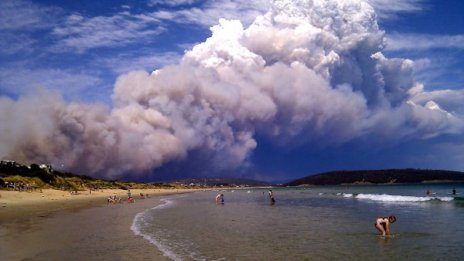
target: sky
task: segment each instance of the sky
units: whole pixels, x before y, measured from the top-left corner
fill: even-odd
[[[0,0],[0,154],[0,158],[26,163],[51,163],[56,169],[105,178],[146,181],[158,181],[182,178],[227,176],[280,182],[332,170],[403,168],[442,169],[464,171],[464,9],[464,2],[456,0],[292,0],[240,0],[52,1]]]

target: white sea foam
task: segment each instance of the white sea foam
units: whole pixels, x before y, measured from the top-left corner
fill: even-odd
[[[142,232],[141,226],[146,222],[145,218],[147,214],[150,210],[156,210],[163,209],[174,206],[174,201],[170,199],[160,199],[163,203],[152,208],[139,213],[135,217],[131,226],[131,230],[137,235],[141,236],[157,247],[163,254],[165,256],[173,260],[183,260],[166,246],[165,246],[154,237],[146,233]]]
[[[376,201],[389,202],[423,202],[435,200],[443,201],[446,202],[451,201],[454,199],[451,197],[429,197],[407,196],[400,195],[378,194],[359,194],[353,197],[357,198],[355,199],[368,200]]]
[[[438,197],[438,199],[440,199],[442,201],[446,201],[447,202],[455,200],[454,199],[454,197]]]
[[[348,198],[349,197],[353,197],[353,194],[345,193],[341,194],[344,195],[342,196]]]

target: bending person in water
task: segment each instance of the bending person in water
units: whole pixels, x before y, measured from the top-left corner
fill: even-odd
[[[388,217],[378,217],[376,220],[375,227],[378,229],[382,236],[390,235],[390,225],[395,222],[396,222],[396,217],[392,215]]]
[[[215,200],[216,202],[216,204],[224,204],[224,194],[220,193],[222,194],[219,194],[217,195]]]

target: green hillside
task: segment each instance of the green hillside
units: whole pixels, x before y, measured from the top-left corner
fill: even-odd
[[[410,183],[433,182],[464,182],[464,173],[455,171],[435,170],[407,169],[390,169],[386,170],[373,170],[351,171],[336,171],[307,176],[290,182],[283,185],[288,186],[315,185],[329,185],[352,184],[364,184],[369,183],[374,184],[397,183]]]

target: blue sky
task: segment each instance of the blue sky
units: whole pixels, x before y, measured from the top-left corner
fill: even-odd
[[[464,111],[464,2],[456,0],[405,0],[401,1],[371,0],[380,30],[385,32],[386,45],[379,50],[388,61],[398,58],[401,63],[406,59],[414,63],[413,69],[401,79],[392,81],[413,81],[421,84],[420,95],[404,99],[407,91],[402,92],[400,100],[390,101],[387,116],[367,116],[363,123],[377,117],[384,117],[381,124],[365,123],[369,126],[342,135],[333,142],[326,142],[331,131],[325,124],[321,132],[313,125],[317,120],[292,125],[297,119],[287,122],[278,118],[285,116],[285,106],[277,106],[277,112],[271,120],[266,116],[248,116],[243,121],[240,112],[228,114],[221,109],[219,118],[233,134],[233,141],[218,145],[210,145],[216,141],[206,137],[201,141],[193,142],[181,135],[181,131],[171,130],[180,149],[176,150],[164,149],[161,159],[153,156],[140,163],[131,163],[131,157],[117,154],[125,163],[108,171],[106,166],[114,164],[108,157],[98,162],[102,167],[92,175],[142,180],[152,180],[205,175],[230,175],[270,180],[286,180],[320,172],[341,169],[416,168],[438,168],[464,171],[464,134],[461,127]],[[112,117],[118,107],[131,103],[124,100],[134,76],[120,77],[130,71],[143,70],[147,73],[181,63],[185,53],[211,36],[210,27],[218,24],[220,18],[240,20],[245,31],[259,15],[265,14],[272,5],[267,1],[221,0],[215,1],[180,0],[114,1],[7,1],[0,1],[0,98],[11,107],[29,107],[20,102],[30,97],[40,97],[38,88],[57,94],[66,113],[72,109],[72,104],[79,104],[81,111],[100,106],[105,117]],[[0,156],[21,161],[49,161],[64,168],[79,172],[88,172],[92,165],[91,160],[79,155],[93,151],[88,144],[72,155],[59,156],[61,149],[86,140],[89,134],[76,138],[63,127],[63,139],[69,139],[63,147],[53,148],[48,153],[30,153],[18,152],[19,148],[49,148],[40,141],[35,140],[28,143],[11,135],[0,136],[0,142],[3,146]],[[435,131],[426,124],[437,126],[425,112],[414,112],[414,119],[403,120],[390,130],[382,125],[400,118],[400,104],[412,104],[429,108],[438,103],[441,112],[454,116],[450,122],[437,121],[444,126]],[[325,77],[336,90],[340,84],[349,84],[354,98],[366,87],[357,88],[355,82],[345,81],[343,69],[335,75],[328,66],[331,75]],[[175,114],[158,104],[152,108],[175,123]],[[53,131],[37,128],[33,134],[53,141]],[[253,47],[248,41],[245,46],[270,64],[265,52]],[[21,111],[17,108],[13,115],[25,122],[47,119],[39,113],[37,118],[20,118]],[[374,106],[365,92],[369,114],[376,114],[382,105]],[[204,59],[198,52],[190,52],[185,61]],[[22,133],[13,128],[3,127],[5,132]],[[124,143],[117,150],[130,150],[130,146]],[[239,154],[237,161],[232,160],[229,166],[230,155]],[[322,71],[307,64],[308,68],[322,75]],[[358,51],[350,49],[351,54],[343,58],[348,60]],[[167,77],[173,86],[178,76]],[[285,124],[291,124],[289,134],[285,134]],[[227,140],[227,134],[220,134],[219,141]],[[127,90],[123,95],[115,90],[115,83],[119,90]],[[4,110],[2,120],[11,119]],[[63,126],[61,117],[59,122],[50,126]],[[209,168],[211,157],[214,165],[222,166]],[[152,146],[163,146],[157,139]],[[389,76],[385,73],[386,89]],[[204,149],[206,143],[214,149]],[[26,123],[17,128],[28,128]],[[150,153],[149,147],[141,153]],[[277,135],[271,128],[280,130]],[[175,67],[174,72],[185,67]],[[151,136],[144,131],[143,137]],[[337,121],[333,126],[341,127]],[[215,130],[208,134],[215,136]],[[133,167],[142,164],[143,168]]]

